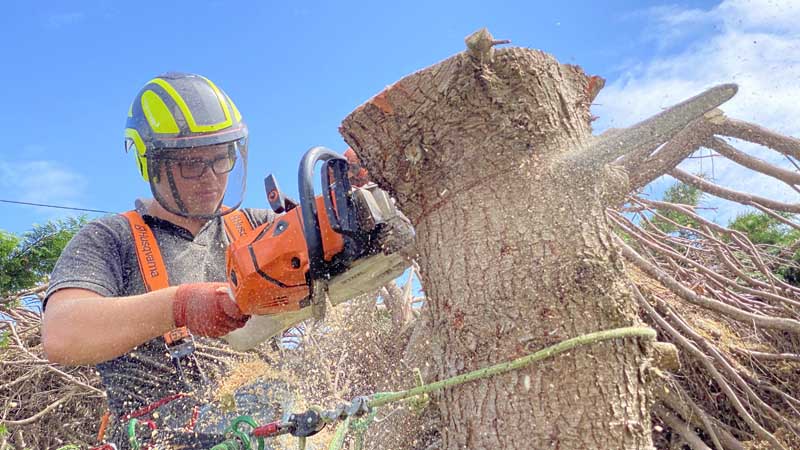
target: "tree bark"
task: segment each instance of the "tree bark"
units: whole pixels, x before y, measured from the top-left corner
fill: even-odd
[[[636,304],[627,285],[621,256],[613,244],[604,212],[606,205],[616,204],[628,190],[626,173],[610,164],[589,172],[561,162],[564,153],[591,146],[590,104],[597,92],[580,67],[560,64],[545,52],[520,48],[494,49],[489,35],[483,45],[470,45],[467,51],[402,79],[365,103],[344,120],[341,130],[377,183],[392,193],[416,227],[419,265],[430,307],[433,334],[430,349],[440,379],[518,357],[570,337],[594,331],[640,324]],[[650,418],[651,396],[647,387],[648,346],[633,338],[582,348],[527,369],[448,390],[440,396],[443,448],[574,449],[652,449]]]

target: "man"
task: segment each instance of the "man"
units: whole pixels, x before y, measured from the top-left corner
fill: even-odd
[[[135,211],[120,215],[103,217],[86,225],[66,247],[52,274],[45,300],[42,335],[45,353],[50,361],[71,365],[96,364],[106,391],[111,414],[120,419],[110,431],[110,439],[119,449],[128,448],[128,432],[123,428],[130,417],[156,428],[166,448],[208,448],[222,441],[223,419],[210,417],[213,410],[206,406],[216,379],[227,370],[221,341],[215,339],[243,326],[247,320],[229,294],[225,278],[225,249],[233,237],[226,234],[224,216],[239,213],[253,227],[272,219],[272,211],[250,209],[235,211],[242,201],[246,175],[248,129],[232,100],[209,80],[195,74],[168,73],[151,80],[138,93],[129,111],[125,133],[125,149],[134,153],[141,176],[150,184],[153,200],[137,200]],[[179,335],[176,343],[164,335],[184,326],[193,336]],[[191,351],[194,337],[204,351]]]

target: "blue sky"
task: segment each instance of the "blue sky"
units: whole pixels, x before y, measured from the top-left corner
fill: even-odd
[[[603,1],[544,2],[540,1],[358,2],[144,2],[86,0],[69,2],[14,2],[6,5],[0,23],[3,54],[0,162],[0,198],[117,211],[130,210],[136,197],[150,195],[130,156],[123,151],[122,136],[127,108],[142,84],[164,71],[196,72],[211,78],[233,98],[251,129],[247,206],[266,206],[261,180],[273,172],[286,192],[296,198],[296,169],[302,153],[311,146],[324,145],[343,152],[345,145],[336,128],[349,112],[394,81],[463,50],[463,38],[484,25],[498,38],[512,40],[513,45],[537,48],[607,79],[607,87],[597,100],[598,128],[627,126],[715,83],[735,81],[743,85],[730,114],[796,135],[800,129],[789,117],[800,115],[797,93],[800,65],[800,11],[791,1],[747,0],[673,2]],[[21,233],[35,223],[75,213],[0,203],[0,229]],[[719,167],[721,177],[742,181],[736,168]],[[768,195],[790,195],[780,189]]]

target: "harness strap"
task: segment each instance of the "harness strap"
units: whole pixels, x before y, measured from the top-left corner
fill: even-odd
[[[140,270],[147,292],[151,292],[157,290],[169,287],[169,282],[166,268],[159,248],[151,229],[144,221],[140,215],[135,210],[126,212],[122,214],[129,222],[133,234],[135,247]]]
[[[122,214],[129,222],[133,235],[139,266],[146,288],[148,292],[169,287],[169,282],[167,272],[161,253],[152,231],[136,210],[132,210]],[[228,239],[232,242],[252,231],[253,227],[244,212],[239,209],[223,216],[224,226]]]
[[[97,442],[103,442],[110,418],[111,414],[109,409],[106,409],[102,417],[97,435]]]

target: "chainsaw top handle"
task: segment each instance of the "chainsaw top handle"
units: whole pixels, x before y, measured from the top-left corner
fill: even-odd
[[[322,195],[328,219],[334,231],[348,235],[357,232],[356,215],[352,200],[349,195],[351,185],[348,176],[348,162],[346,158],[327,148],[320,146],[316,146],[307,151],[301,160],[298,173],[298,183],[301,211],[303,222],[303,231],[307,245],[309,260],[309,274],[313,280],[324,275],[324,254],[316,201],[314,182],[314,169],[318,161],[324,161],[321,171],[323,191]]]

